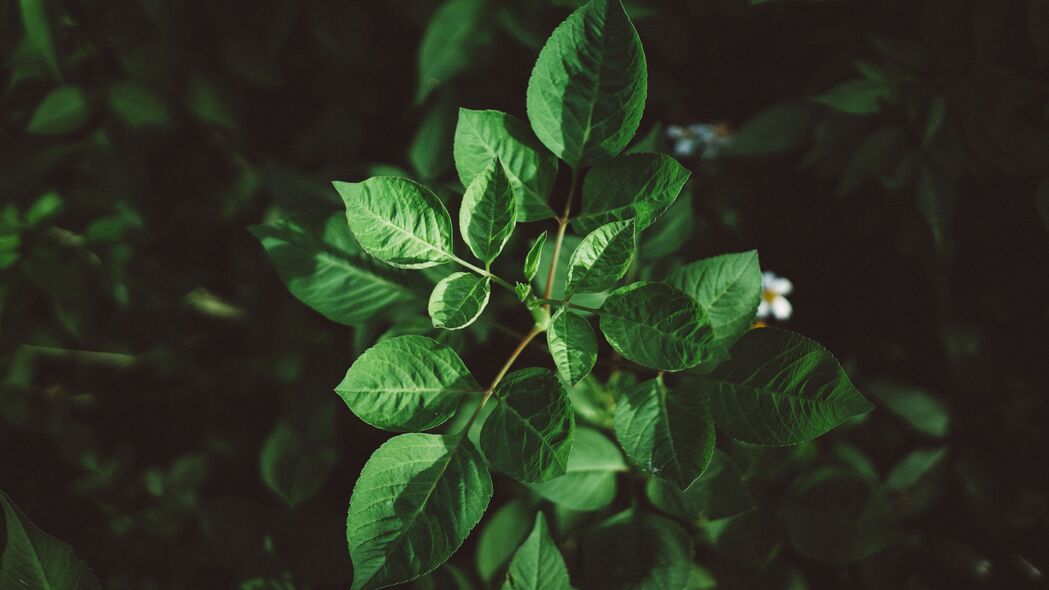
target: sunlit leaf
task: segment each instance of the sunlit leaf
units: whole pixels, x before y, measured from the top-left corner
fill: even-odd
[[[469,272],[456,272],[441,280],[434,288],[429,301],[428,312],[435,327],[452,330],[464,328],[472,323],[480,316],[487,304],[491,293],[491,279]]]
[[[547,341],[549,349],[559,373],[569,386],[573,386],[590,373],[597,359],[597,341],[589,321],[577,314],[566,309],[560,309],[552,316],[547,331]]]
[[[693,298],[706,312],[717,340],[727,350],[749,329],[755,317],[762,293],[762,278],[757,252],[753,251],[721,255],[691,263],[678,268],[667,277],[667,282],[679,288]]]
[[[488,266],[499,255],[515,228],[517,214],[515,198],[509,182],[498,159],[494,159],[479,173],[466,188],[460,210],[460,230],[467,245],[476,257]]]
[[[643,230],[659,219],[678,197],[691,173],[672,158],[663,154],[635,153],[620,156],[590,169],[583,182],[581,212],[572,219],[573,228],[579,233],[588,233],[609,222],[633,219],[638,230]]]

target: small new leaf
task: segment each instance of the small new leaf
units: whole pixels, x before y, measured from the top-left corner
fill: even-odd
[[[562,308],[552,316],[547,329],[547,341],[550,352],[560,375],[571,388],[589,374],[597,361],[597,344],[596,337],[588,320],[578,314]]]
[[[575,427],[573,410],[563,387],[555,375],[548,370],[537,368],[527,368],[510,373],[500,383],[496,391],[496,405],[484,423],[480,438],[482,451],[494,468],[524,482],[543,482],[566,474]]]
[[[434,288],[430,298],[428,308],[434,327],[452,330],[462,329],[471,324],[480,316],[489,300],[491,292],[491,279],[468,272],[456,272],[441,280]]]
[[[570,582],[567,567],[561,554],[551,536],[542,512],[536,515],[534,528],[515,554],[510,564],[502,590],[569,590]]]
[[[366,252],[395,267],[421,269],[451,261],[454,257],[452,250],[452,221],[444,205],[433,192],[418,183],[399,177],[373,177],[359,183],[336,182],[332,183],[345,203],[348,223],[357,241]]]
[[[664,283],[638,282],[619,288],[610,295],[601,308],[600,327],[610,345],[627,359],[650,368],[672,371],[682,370],[704,362],[726,358],[727,352],[717,343],[706,312],[690,297],[675,287]]]
[[[412,580],[435,570],[454,553],[483,516],[493,493],[492,478],[477,453],[463,435],[404,434],[392,438],[377,449],[366,463],[352,493],[347,520],[347,539],[354,568],[353,590],[383,588]]]
[[[528,118],[536,135],[548,149],[574,168],[600,163],[616,155],[626,147],[639,125],[647,95],[647,67],[641,43],[636,31],[619,0],[592,0],[573,13],[556,28],[540,52],[528,84],[527,95]]]
[[[601,225],[633,218],[639,232],[653,224],[675,201],[682,190],[691,173],[673,158],[662,154],[637,153],[619,156],[590,170],[585,177],[582,189],[582,210],[572,221],[574,230],[581,233],[591,232]]]
[[[547,238],[547,231],[543,231],[531,245],[527,253],[524,264],[524,274],[527,282],[531,282],[534,278],[537,272],[545,243]]]
[[[476,257],[487,265],[491,264],[501,252],[513,232],[516,222],[516,202],[508,179],[498,159],[493,159],[474,179],[466,189],[460,211],[460,230],[467,245]]]
[[[671,482],[683,491],[697,481],[707,467],[714,451],[716,438],[713,418],[709,402],[703,393],[685,388],[670,389],[658,378],[638,384],[626,392],[615,409],[615,434],[626,454],[640,467],[655,476]]]
[[[598,228],[585,237],[573,253],[569,264],[565,294],[566,300],[575,292],[587,293],[604,291],[614,286],[626,273],[633,259],[635,240],[635,226],[633,220],[608,223]]]
[[[481,388],[454,350],[430,338],[414,335],[405,335],[384,340],[364,352],[353,364],[335,390],[358,417],[375,427],[400,432],[430,429],[446,421],[456,411],[463,396],[480,392]]]

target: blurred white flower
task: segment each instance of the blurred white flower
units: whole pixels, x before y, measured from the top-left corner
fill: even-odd
[[[771,316],[777,320],[782,321],[789,319],[793,311],[791,303],[786,298],[793,290],[793,283],[788,279],[777,275],[766,270],[762,275],[763,291],[757,314],[758,319],[764,319]]]
[[[720,123],[718,124],[693,124],[686,127],[674,125],[668,127],[666,131],[667,137],[674,141],[673,151],[677,156],[685,158],[698,155],[704,158],[715,158],[729,141],[729,129],[727,125]]]

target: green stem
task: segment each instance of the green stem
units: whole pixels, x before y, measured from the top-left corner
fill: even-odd
[[[597,314],[601,313],[601,309],[581,305],[562,300],[545,298],[536,298],[539,302],[547,306],[553,305],[570,308]]]
[[[453,256],[454,261],[468,269],[482,276],[488,277],[501,286],[516,294],[514,286],[507,281],[499,277],[487,270],[479,267],[457,257]]]
[[[558,226],[558,230],[555,239],[551,261],[544,292],[543,299],[548,299],[552,296],[553,281],[555,274],[560,253],[570,217],[572,202],[576,188],[578,177],[578,168],[573,168],[570,182],[570,186],[564,209],[562,215],[557,218]]]
[[[517,359],[535,337],[543,331],[534,326],[518,344],[497,374],[489,386],[463,429],[463,437],[467,433],[483,407],[493,395],[496,388]]]

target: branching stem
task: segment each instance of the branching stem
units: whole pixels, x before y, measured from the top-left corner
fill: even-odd
[[[558,228],[554,244],[553,252],[544,292],[543,299],[548,299],[552,296],[553,281],[555,274],[559,257],[567,227],[570,219],[571,207],[578,179],[578,168],[573,168],[570,182],[570,186],[564,209],[562,215],[557,218]]]
[[[455,262],[476,273],[482,276],[488,277],[492,279],[492,281],[507,289],[511,292],[516,293],[513,285],[507,281],[490,272],[489,270],[483,269],[469,262],[457,257],[453,257]]]
[[[483,407],[493,395],[498,385],[515,362],[533,339],[543,331],[537,327],[533,327],[518,344],[497,374],[485,392],[463,430],[464,437],[478,416]]]

